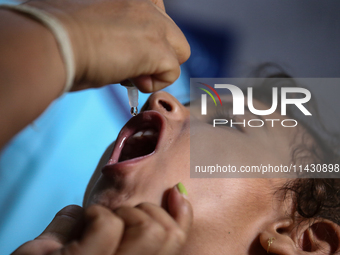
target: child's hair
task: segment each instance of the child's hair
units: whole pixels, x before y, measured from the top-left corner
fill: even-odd
[[[293,200],[293,209],[298,213],[300,220],[321,218],[330,220],[339,225],[340,225],[340,178],[295,178],[289,181],[279,190],[283,192],[284,198],[291,197]],[[340,164],[339,149],[339,135],[326,129],[322,122],[318,112],[316,102],[311,101],[305,105],[312,114],[313,118],[313,122],[304,120],[295,110],[297,108],[287,108],[287,115],[297,120],[307,132],[305,132],[307,137],[312,137],[313,141],[312,143],[303,142],[293,148],[292,155],[292,162],[299,165],[310,164],[331,164],[333,165]],[[272,105],[272,87],[278,87],[278,93],[281,87],[302,87],[279,66],[272,63],[266,63],[259,66],[253,72],[251,76],[261,78],[261,84],[258,86],[254,86],[254,98],[268,105]],[[280,106],[280,93],[278,96],[278,106]],[[340,172],[332,172],[338,177]],[[306,142],[306,139],[301,140]]]

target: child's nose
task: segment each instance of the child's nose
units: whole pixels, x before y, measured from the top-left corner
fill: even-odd
[[[180,120],[185,118],[188,114],[189,113],[187,109],[174,97],[168,93],[161,91],[160,91],[151,95],[145,104],[142,108],[142,111],[151,110],[155,110],[159,112],[165,116],[165,117],[176,120]]]

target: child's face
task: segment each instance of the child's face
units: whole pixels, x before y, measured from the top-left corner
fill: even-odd
[[[129,121],[121,131],[115,143],[107,149],[90,181],[85,194],[84,206],[88,206],[93,203],[98,203],[114,209],[123,205],[134,206],[142,202],[149,202],[162,206],[168,190],[179,182],[183,183],[188,191],[188,196],[194,211],[194,222],[186,249],[189,254],[227,254],[222,252],[227,246],[230,254],[244,253],[253,247],[261,225],[268,219],[276,214],[280,205],[277,199],[273,199],[273,194],[279,187],[285,183],[286,179],[209,178],[190,178],[190,116],[189,109],[180,104],[175,98],[164,92],[153,93],[149,100],[149,104],[146,110]],[[196,114],[197,121],[192,121],[191,126],[192,136],[204,132],[207,136],[198,136],[197,144],[201,146],[193,156],[195,161],[205,157],[212,157],[220,165],[248,166],[265,164],[277,165],[290,163],[293,140],[297,138],[291,128],[285,128],[279,125],[256,128],[245,127],[239,130],[228,127],[215,128],[198,114]],[[131,138],[134,134],[141,131],[151,130],[146,133],[144,138]],[[267,109],[268,107],[258,102],[254,102],[256,109]],[[278,119],[283,119],[277,112],[265,118]],[[246,112],[244,119],[259,119],[251,114]],[[145,152],[151,153],[140,157]],[[153,142],[157,145],[154,150]]]

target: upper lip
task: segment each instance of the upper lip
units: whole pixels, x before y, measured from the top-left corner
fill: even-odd
[[[151,110],[153,111],[148,111],[142,112],[136,116],[130,119],[126,124],[121,130],[118,136],[114,147],[113,152],[108,163],[102,170],[103,174],[113,168],[117,168],[119,164],[120,165],[134,163],[135,159],[128,160],[129,161],[118,162],[121,152],[127,139],[138,131],[143,130],[150,128],[154,129],[159,133],[158,138],[157,144],[154,153],[156,153],[160,146],[161,141],[163,137],[165,128],[165,124],[166,122],[164,117],[159,112]],[[147,155],[136,159],[137,160],[149,156]]]

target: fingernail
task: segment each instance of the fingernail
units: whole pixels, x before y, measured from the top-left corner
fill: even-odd
[[[185,197],[188,196],[188,193],[184,185],[180,182],[177,184],[178,191],[179,189],[180,194],[184,195]]]

